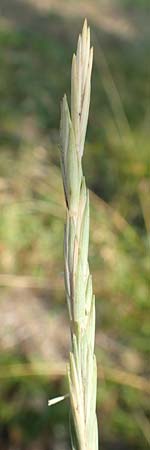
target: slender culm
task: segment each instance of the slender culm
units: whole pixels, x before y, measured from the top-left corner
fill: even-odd
[[[78,39],[77,52],[73,57],[71,76],[71,113],[69,109],[66,96],[63,99],[61,109],[60,140],[61,167],[66,205],[66,221],[64,243],[65,273],[65,286],[69,315],[72,345],[68,368],[69,392],[71,409],[70,420],[72,450],[98,450],[98,434],[97,429],[96,406],[97,375],[96,362],[94,352],[95,330],[95,299],[92,289],[92,280],[89,269],[88,258],[89,236],[89,193],[85,183],[82,168],[82,161],[89,110],[91,85],[91,75],[93,56],[93,50],[90,46],[90,30],[85,19],[82,34]]]

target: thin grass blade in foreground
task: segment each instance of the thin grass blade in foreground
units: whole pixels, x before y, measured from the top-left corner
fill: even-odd
[[[82,34],[78,40],[77,53],[73,57],[71,79],[71,113],[70,113],[66,97],[64,96],[61,109],[60,141],[61,143],[61,165],[67,213],[65,231],[64,247],[65,269],[65,287],[69,314],[72,346],[68,371],[69,388],[71,409],[71,420],[70,418],[72,447],[75,450],[98,450],[98,441],[96,409],[97,372],[94,351],[95,329],[95,299],[92,290],[92,281],[89,269],[88,258],[89,234],[89,193],[86,187],[85,180],[82,170],[82,159],[89,111],[91,84],[91,75],[93,56],[93,50],[90,46],[90,30],[85,19]]]

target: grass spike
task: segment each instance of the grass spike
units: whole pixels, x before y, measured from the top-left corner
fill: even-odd
[[[89,196],[82,170],[82,160],[89,110],[91,86],[91,75],[93,59],[93,48],[90,48],[90,30],[85,19],[82,32],[79,36],[77,47],[77,54],[73,55],[71,75],[71,115],[69,112],[67,101],[65,96],[64,105],[61,109],[61,130],[60,134],[61,162],[62,174],[67,212],[64,250],[65,266],[65,275],[66,295],[68,303],[69,312],[72,347],[70,355],[68,371],[68,377],[70,397],[71,417],[71,436],[72,450],[98,450],[98,439],[96,409],[96,391],[97,387],[96,364],[96,359],[94,353],[95,321],[95,303],[92,288],[92,279],[89,271],[88,256],[89,234]]]

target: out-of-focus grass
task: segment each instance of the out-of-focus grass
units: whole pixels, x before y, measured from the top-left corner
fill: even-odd
[[[134,374],[147,380],[148,369],[147,362],[149,347],[148,301],[149,293],[149,263],[148,244],[149,222],[148,218],[149,200],[149,77],[150,65],[149,58],[150,40],[144,31],[131,40],[104,33],[92,24],[95,43],[95,64],[93,78],[92,101],[84,164],[88,185],[95,193],[91,193],[91,220],[90,261],[97,301],[97,355],[99,364],[106,367],[110,374],[109,379],[104,376],[99,384],[98,395],[98,414],[104,448],[108,449],[120,441],[120,448],[146,449],[148,440],[147,427],[148,407],[147,392],[139,390],[118,381],[113,378],[113,371],[124,371],[129,378]],[[63,239],[64,205],[59,166],[58,140],[59,102],[64,91],[69,89],[69,71],[72,52],[79,22],[74,19],[65,20],[50,14],[44,31],[39,28],[13,27],[5,22],[0,32],[0,97],[0,118],[1,122],[0,143],[1,147],[0,162],[0,277],[2,298],[5,293],[4,285],[9,285],[9,276],[30,278],[34,285],[40,281],[53,287],[53,308],[61,305],[61,309],[65,308],[62,279],[63,263]],[[43,448],[53,446],[59,434],[63,441],[69,415],[65,403],[51,410],[47,409],[47,397],[66,390],[65,381],[61,377],[50,383],[43,377],[28,377],[24,376],[1,380],[0,418],[2,434],[2,444],[18,446],[27,448],[33,441]],[[8,370],[8,364],[25,363],[30,361],[24,356],[8,349],[2,349],[0,365]]]
[[[133,4],[132,0],[117,0],[117,3],[119,3],[127,8],[133,8],[134,10],[134,7],[139,8],[139,10],[145,8],[147,10],[149,10],[150,5],[148,1],[146,0],[137,0],[136,5]]]

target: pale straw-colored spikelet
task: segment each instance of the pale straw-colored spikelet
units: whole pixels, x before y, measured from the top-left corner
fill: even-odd
[[[75,138],[77,149],[81,156],[83,155],[85,136],[87,125],[88,116],[89,110],[90,98],[90,94],[91,74],[93,58],[93,48],[90,48],[90,30],[87,26],[86,20],[83,27],[82,36],[79,36],[77,48],[77,54],[73,56],[72,66],[71,83],[71,117],[74,130]]]
[[[70,420],[72,447],[75,450],[98,450],[97,420],[96,415],[96,395],[97,379],[96,362],[94,352],[95,328],[95,299],[92,290],[92,280],[89,270],[88,257],[89,235],[89,196],[82,170],[82,159],[89,111],[91,82],[91,75],[93,55],[93,50],[90,46],[90,30],[85,19],[82,34],[78,39],[77,54],[73,56],[71,79],[71,115],[68,106],[66,96],[63,98],[61,110],[60,142],[61,146],[61,164],[67,214],[66,220],[64,246],[65,270],[65,288],[69,314],[72,346],[68,370],[69,388],[71,411],[71,416]]]

